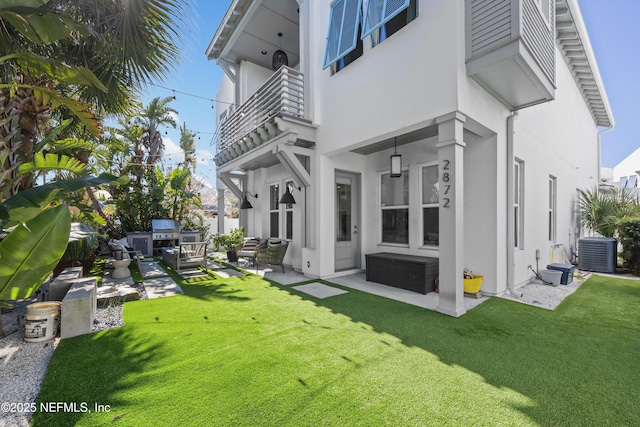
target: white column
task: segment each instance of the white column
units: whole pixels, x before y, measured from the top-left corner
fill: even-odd
[[[224,213],[225,207],[225,187],[217,186],[218,197],[217,208],[218,209],[217,220],[217,231],[222,234],[226,233],[225,232],[225,226],[224,221],[225,217]]]
[[[458,317],[465,313],[464,302],[463,274],[464,264],[464,195],[463,174],[464,168],[463,157],[465,144],[463,140],[463,127],[466,117],[460,113],[456,112],[435,119],[438,126],[439,192],[439,300],[438,311],[451,316]]]

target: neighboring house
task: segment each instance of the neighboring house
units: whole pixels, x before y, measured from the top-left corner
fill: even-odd
[[[577,0],[233,0],[206,52],[226,72],[216,99],[219,113],[216,160],[220,195],[227,189],[249,200],[254,208],[241,211],[247,235],[284,238],[291,242],[284,262],[311,277],[327,278],[363,270],[367,253],[390,252],[439,258],[439,311],[456,317],[464,314],[462,273],[465,267],[485,276],[482,292],[493,296],[532,278],[531,265],[543,268],[550,260],[550,248],[554,243],[573,244],[580,228],[575,209],[577,190],[598,185],[599,129],[613,126],[613,118]],[[391,175],[390,162],[400,160],[399,178]],[[295,204],[278,203],[287,190],[295,199]]]
[[[628,188],[628,189],[640,187],[638,184],[638,178],[640,174],[640,148],[638,148],[618,164],[612,168],[603,168],[602,174],[605,181],[614,185],[618,188]]]

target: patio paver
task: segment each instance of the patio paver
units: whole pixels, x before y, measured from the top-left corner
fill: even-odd
[[[316,282],[311,283],[302,285],[294,286],[292,288],[310,295],[320,299],[322,299],[346,293],[348,293],[348,291],[333,287],[322,283]]]
[[[176,295],[183,294],[183,292],[179,285],[170,277],[159,277],[157,278],[150,278],[144,280],[144,284],[145,290],[149,299]]]
[[[142,272],[142,276],[145,278],[150,277],[163,276],[167,276],[167,272],[155,261],[151,261],[149,262],[144,262],[141,264]]]

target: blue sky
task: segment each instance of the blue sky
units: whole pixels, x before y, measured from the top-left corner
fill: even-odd
[[[616,124],[613,130],[602,135],[602,166],[613,167],[640,146],[640,138],[633,130],[633,123],[640,120],[640,76],[637,71],[640,67],[640,25],[636,24],[640,13],[640,0],[579,0],[582,12],[615,119]],[[207,60],[205,51],[229,5],[231,0],[192,0],[195,7],[194,15],[195,22],[189,27],[183,48],[182,62],[176,71],[163,82],[156,82],[171,90],[150,86],[144,101],[145,105],[153,97],[177,96],[170,105],[178,112],[179,125],[186,122],[187,127],[198,134],[195,139],[198,156],[197,174],[202,176],[215,188],[215,165],[212,159],[216,149],[210,145],[215,128],[215,111],[212,107],[223,72],[213,61]],[[183,157],[178,151],[179,130],[167,129],[165,140],[167,165],[178,161]]]

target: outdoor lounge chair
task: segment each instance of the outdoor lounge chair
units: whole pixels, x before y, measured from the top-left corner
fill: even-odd
[[[256,256],[258,248],[262,246],[266,247],[267,242],[254,237],[249,237],[244,240],[243,244],[238,247],[236,251],[238,258],[242,257],[251,260],[251,262],[255,264]]]
[[[171,248],[163,248],[162,258],[164,262],[175,270],[180,270],[185,267],[190,267],[199,266],[206,267],[207,255],[207,242],[182,242],[179,246]]]
[[[283,261],[289,242],[285,241],[281,241],[277,243],[270,241],[265,248],[258,248],[256,254],[256,268],[258,270],[259,264],[276,265],[280,265],[284,274],[284,270]]]

